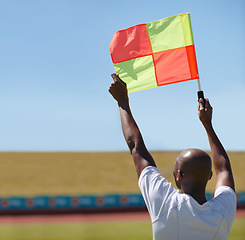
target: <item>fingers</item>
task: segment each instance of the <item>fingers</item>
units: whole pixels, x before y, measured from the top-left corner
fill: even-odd
[[[112,79],[113,77],[113,81],[110,86],[109,91],[112,95],[118,94],[120,91],[122,84],[123,83],[125,83],[119,78],[118,74],[113,73],[114,74],[111,74]]]
[[[204,101],[201,97],[198,101],[199,103],[198,107],[198,111],[202,111],[203,110],[207,111],[211,106],[209,102],[209,99],[207,98],[205,98],[205,103]]]
[[[113,78],[113,82],[111,84],[110,89],[113,88],[118,88],[115,86],[121,85],[121,83],[117,78]]]
[[[113,77],[113,82],[117,82],[117,81],[124,85],[125,87],[126,85],[126,83],[120,79],[119,74],[118,74],[112,73],[114,74],[111,74],[112,79]]]
[[[113,77],[113,82],[116,82],[118,80],[119,76],[117,74],[113,73],[114,74],[111,74],[112,79]]]
[[[114,92],[117,92],[117,90],[116,86],[118,82],[118,81],[113,79],[113,81],[110,86],[109,91],[112,95],[116,93]]]
[[[207,109],[211,107],[210,102],[209,104],[209,99],[207,98],[205,98],[205,109]]]
[[[116,91],[115,87],[119,81],[118,82],[118,78],[119,78],[117,74],[113,73],[112,75],[111,73],[111,76],[113,80],[113,81],[110,86],[109,91],[112,95],[113,93],[114,92]]]
[[[198,101],[199,102],[198,109],[200,111],[205,110],[204,101],[201,97]]]

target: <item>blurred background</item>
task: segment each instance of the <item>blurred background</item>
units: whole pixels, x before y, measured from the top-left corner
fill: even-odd
[[[109,86],[112,81],[110,75],[114,70],[109,51],[109,45],[114,32],[138,24],[154,21],[181,13],[190,12],[202,89],[214,108],[214,124],[226,148],[233,151],[245,150],[243,138],[244,134],[245,111],[241,109],[245,87],[244,76],[245,49],[244,45],[245,29],[244,1],[161,1],[125,1],[121,2],[109,1],[55,1],[17,1],[0,1],[1,31],[0,45],[1,49],[0,68],[0,109],[1,127],[0,150],[5,151],[109,151],[128,150],[121,135],[118,112],[114,101],[108,93]],[[192,81],[156,88],[130,94],[132,110],[145,138],[149,150],[179,150],[190,147],[209,148],[206,137],[197,117],[197,81]]]
[[[214,108],[213,119],[214,126],[225,148],[229,151],[238,191],[244,192],[244,158],[245,154],[244,133],[245,112],[242,106],[245,87],[244,76],[245,49],[244,45],[245,29],[245,4],[244,0],[170,1],[129,1],[117,2],[113,1],[45,0],[40,1],[22,0],[1,0],[0,5],[0,122],[0,185],[1,215],[9,203],[6,199],[17,198],[53,197],[62,196],[70,197],[139,194],[135,170],[121,131],[120,120],[116,103],[107,91],[112,81],[110,75],[114,70],[109,51],[109,45],[113,34],[117,31],[137,24],[150,22],[181,13],[190,12],[199,71],[202,89]],[[176,157],[181,150],[187,148],[199,148],[209,151],[208,140],[197,116],[197,81],[184,82],[129,94],[133,114],[142,132],[146,145],[156,160],[161,172],[173,183],[172,168]],[[112,239],[116,238],[151,239],[151,226],[149,221],[139,221],[118,223],[94,224],[84,222],[77,224],[14,224],[16,217],[11,217],[10,223],[0,224],[0,239],[69,239]],[[235,223],[231,233],[231,239],[243,239],[245,218],[235,218]],[[208,186],[208,191],[212,194],[215,183],[215,177]],[[146,229],[145,232],[135,234],[135,229]],[[126,234],[122,229],[129,229]],[[74,231],[74,236],[68,235]]]

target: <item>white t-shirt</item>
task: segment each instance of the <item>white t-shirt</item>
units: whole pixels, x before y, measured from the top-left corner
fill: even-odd
[[[230,187],[224,186],[218,188],[215,192],[214,198],[201,205],[193,198],[187,194],[182,194],[169,183],[160,173],[156,167],[151,166],[145,168],[142,172],[139,179],[139,186],[148,210],[152,221],[153,240],[223,240],[228,239],[230,229],[235,216],[237,200],[235,192]]]

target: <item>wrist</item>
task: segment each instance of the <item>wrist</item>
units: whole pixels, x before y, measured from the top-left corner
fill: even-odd
[[[123,96],[122,96],[117,100],[118,104],[124,104],[129,102],[129,99],[127,95]]]
[[[210,121],[208,122],[204,122],[202,123],[204,127],[207,131],[213,129],[212,124],[212,122]]]
[[[129,100],[128,96],[124,96],[126,97],[123,97],[119,99],[118,100],[118,106],[120,107],[121,106],[122,107],[129,106]]]

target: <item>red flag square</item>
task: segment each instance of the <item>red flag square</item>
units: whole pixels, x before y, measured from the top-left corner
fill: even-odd
[[[152,54],[152,52],[149,38],[146,27],[146,24],[142,24],[140,25],[134,26],[124,30],[118,31],[113,37],[113,41],[110,46],[110,50],[113,62],[113,63],[117,63],[130,60],[136,58],[146,56]]]
[[[159,53],[154,54],[154,61],[156,69],[156,77],[158,86],[165,85],[177,82],[190,80],[191,76],[189,68],[188,59],[187,55],[186,48],[179,48],[181,49],[170,50],[165,52]]]

